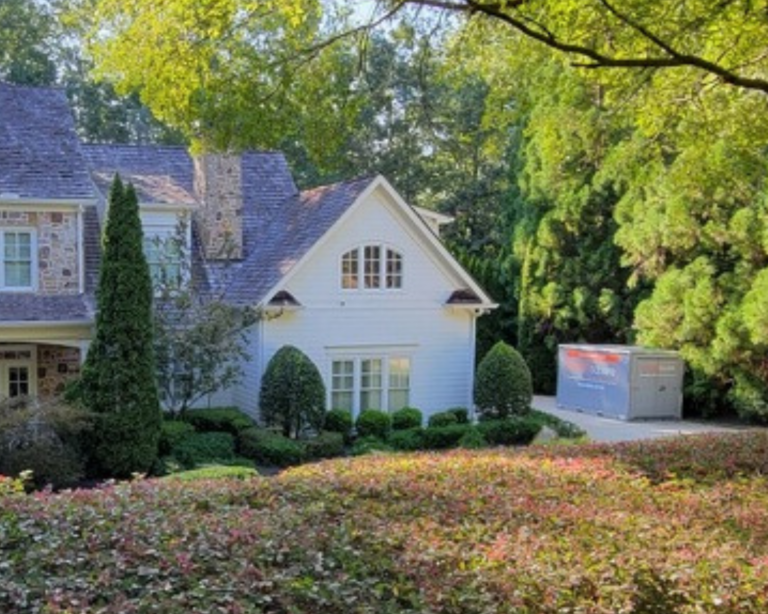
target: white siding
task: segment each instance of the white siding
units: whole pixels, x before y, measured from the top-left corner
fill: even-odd
[[[338,226],[313,254],[312,258],[290,276],[283,287],[303,305],[303,309],[286,313],[262,323],[261,361],[254,361],[249,367],[249,378],[235,395],[235,401],[246,410],[250,409],[258,392],[258,373],[280,347],[290,343],[308,354],[321,371],[329,389],[332,357],[341,353],[408,355],[411,359],[411,382],[410,405],[420,408],[427,415],[450,407],[470,405],[474,346],[474,316],[470,311],[447,308],[444,304],[452,292],[463,285],[456,272],[441,262],[425,244],[420,243],[409,221],[389,200],[383,190],[375,192]],[[371,243],[393,248],[403,255],[403,288],[396,290],[341,290],[340,261],[342,254],[355,247]]]

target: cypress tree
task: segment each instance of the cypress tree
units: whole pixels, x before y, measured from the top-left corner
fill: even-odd
[[[78,392],[83,404],[97,416],[90,451],[96,473],[101,476],[128,477],[132,472],[147,472],[156,459],[162,417],[159,403],[154,367],[152,316],[152,285],[148,266],[142,248],[142,231],[136,194],[131,184],[125,188],[117,175],[111,187],[97,294],[96,332],[85,362]]]

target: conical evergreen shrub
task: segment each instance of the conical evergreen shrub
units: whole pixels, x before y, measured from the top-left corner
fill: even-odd
[[[142,231],[136,194],[131,184],[125,187],[116,175],[111,188],[97,293],[96,333],[87,355],[77,393],[84,406],[97,416],[89,451],[95,473],[102,477],[129,477],[133,472],[147,472],[156,460],[162,419],[156,384],[152,323],[152,285],[148,266],[142,248]]]
[[[479,414],[484,418],[494,419],[503,418],[513,415],[523,415],[529,412],[533,394],[531,373],[522,356],[511,346],[500,341],[495,344],[478,365],[475,381],[474,400]]]

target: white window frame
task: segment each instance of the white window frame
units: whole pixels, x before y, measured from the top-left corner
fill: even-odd
[[[0,345],[0,402],[9,399],[10,370],[15,367],[27,368],[29,375],[29,393],[27,396],[34,397],[37,393],[37,348],[33,345]],[[30,358],[5,358],[6,352],[30,352]]]
[[[342,291],[349,292],[395,292],[402,291],[404,286],[404,256],[402,251],[391,245],[384,243],[368,242],[344,251],[339,258],[339,284]],[[378,260],[375,270],[369,269],[369,262]],[[347,267],[353,262],[356,270],[348,272]],[[391,263],[397,262],[397,271],[390,270]],[[368,256],[376,249],[378,255],[376,259]],[[390,278],[398,280],[396,284],[392,284]],[[374,278],[378,283],[368,285]],[[353,284],[348,283],[351,278]],[[390,263],[390,255],[392,259]]]
[[[10,227],[4,226],[0,228],[0,292],[23,292],[36,291],[38,287],[38,251],[37,230],[31,227],[13,226]],[[30,234],[30,285],[26,286],[7,286],[5,276],[5,250],[6,236],[11,233],[18,234]]]
[[[328,392],[327,405],[328,409],[350,409],[354,417],[358,416],[362,409],[363,394],[372,390],[380,390],[381,398],[381,407],[370,407],[370,409],[377,409],[390,413],[400,408],[390,408],[390,393],[395,392],[401,393],[404,389],[407,393],[407,400],[404,406],[408,406],[411,402],[413,371],[413,358],[410,353],[399,351],[395,352],[365,352],[357,354],[343,353],[329,355],[328,374]],[[338,391],[352,394],[352,408],[334,407],[334,397],[337,390],[333,387],[339,375],[334,373],[334,364],[338,362],[351,362],[353,366],[352,374],[353,386],[351,390],[346,388]],[[363,366],[366,361],[381,361],[381,388],[363,388]],[[398,360],[406,360],[408,365],[407,378],[407,387],[398,386],[394,387],[391,372],[392,362]]]
[[[153,269],[157,270],[164,266],[172,266],[171,260],[165,261],[150,260],[146,247],[148,243],[154,243],[162,250],[162,246],[170,241],[181,241],[181,252],[177,262],[174,266],[178,266],[179,272],[179,287],[183,286],[189,282],[191,263],[183,260],[191,258],[191,238],[189,230],[180,235],[178,227],[173,227],[162,225],[154,225],[144,224],[143,229],[143,237],[142,248],[149,267],[153,287],[158,291],[158,281],[163,278],[159,275],[153,273]]]

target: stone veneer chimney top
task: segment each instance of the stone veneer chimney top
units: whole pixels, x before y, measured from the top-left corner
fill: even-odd
[[[241,156],[232,154],[208,153],[194,156],[194,190],[202,205],[196,214],[198,230],[206,258],[212,260],[234,260],[243,258],[243,233],[242,220],[243,200]]]

